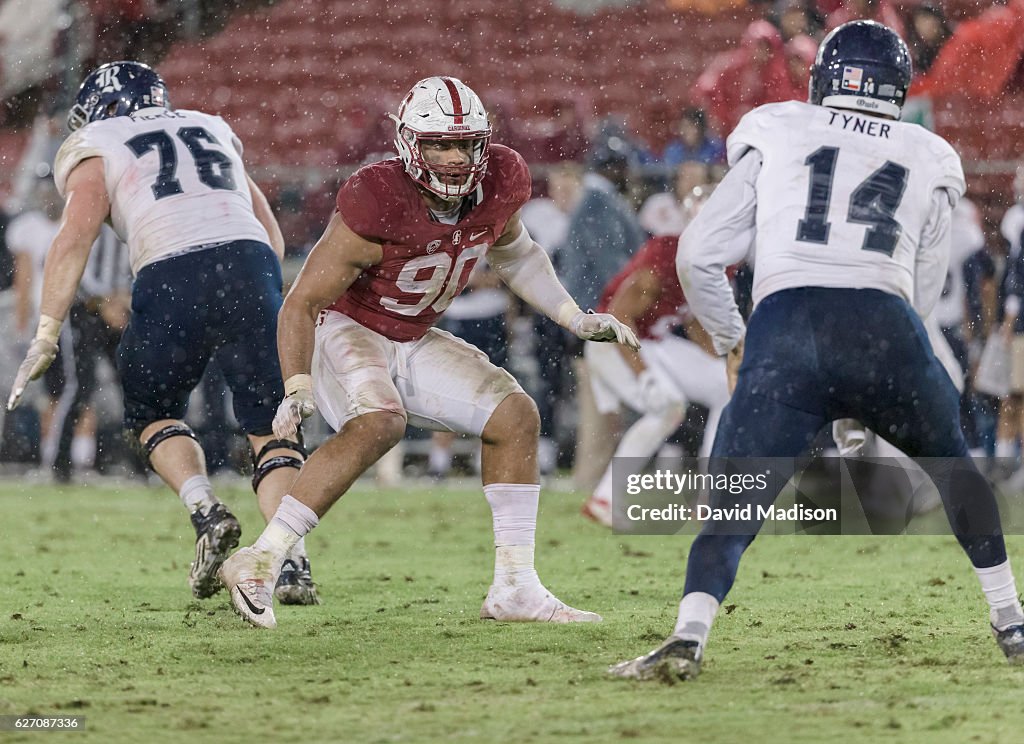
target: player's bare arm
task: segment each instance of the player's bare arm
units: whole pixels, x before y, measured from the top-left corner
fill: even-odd
[[[269,238],[270,245],[280,260],[284,260],[285,244],[283,235],[266,197],[258,186],[248,174],[246,176],[251,195],[254,213],[257,219],[266,230]]]
[[[285,299],[279,315],[278,344],[282,373],[285,383],[285,396],[274,422],[275,434],[280,437],[293,436],[302,418],[313,414],[311,370],[315,324],[319,313],[347,291],[365,269],[381,261],[383,254],[381,245],[364,239],[349,228],[339,214],[335,213],[322,236],[312,250]]]
[[[103,161],[99,158],[88,158],[74,169],[68,178],[66,190],[67,196],[59,230],[48,252],[44,268],[39,326],[25,358],[18,371],[8,402],[8,411],[17,406],[28,382],[39,378],[52,363],[57,353],[57,342],[62,324],[73,301],[93,244],[111,208],[105,185]]]
[[[609,302],[608,312],[636,331],[637,321],[660,297],[662,289],[661,282],[652,269],[643,269],[633,273],[622,283]],[[638,374],[646,370],[646,365],[638,352],[626,346],[619,345],[619,351],[632,370]]]
[[[487,253],[488,262],[501,279],[514,293],[533,307],[583,340],[602,341],[614,341],[638,350],[640,345],[634,331],[611,314],[584,313],[561,284],[545,251],[534,241],[522,224],[518,211],[507,223],[502,233]]]

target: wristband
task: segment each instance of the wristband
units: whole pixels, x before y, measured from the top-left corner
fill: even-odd
[[[41,315],[38,327],[36,332],[35,339],[42,339],[54,344],[58,344],[59,336],[63,321],[54,318],[46,315]]]
[[[310,374],[296,374],[288,378],[284,383],[285,395],[290,396],[298,392],[303,392],[312,393],[312,379]]]

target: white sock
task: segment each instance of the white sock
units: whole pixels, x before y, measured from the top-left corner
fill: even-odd
[[[179,492],[179,496],[182,502],[191,514],[200,508],[205,509],[217,503],[218,499],[214,496],[210,482],[206,475],[196,475],[186,480]]]
[[[1002,630],[1010,626],[1024,623],[1024,614],[1018,596],[1009,560],[1003,563],[989,568],[974,568],[990,607],[990,623],[998,630]]]
[[[1016,441],[1012,439],[998,439],[996,443],[995,452],[995,457],[1000,458],[1005,458],[1010,459],[1015,457],[1016,453]]]
[[[685,640],[696,641],[699,645],[700,654],[702,655],[712,624],[719,608],[719,601],[707,593],[699,592],[691,592],[683,597],[679,605],[679,613],[673,636]]]
[[[94,436],[87,434],[83,435],[75,434],[72,439],[70,451],[71,459],[73,466],[80,468],[91,468],[95,462],[96,448],[96,440]]]
[[[429,454],[428,464],[429,472],[433,474],[444,475],[450,471],[452,463],[452,453],[450,449],[436,444],[432,444]]]
[[[520,584],[539,580],[534,567],[534,546],[540,486],[533,484],[515,484],[497,483],[484,486],[484,493],[492,511],[496,553],[494,583],[498,585],[505,584]]]
[[[269,552],[273,556],[275,564],[280,564],[292,548],[310,531],[318,524],[318,517],[310,508],[290,496],[286,495],[268,525],[252,547],[258,551]]]
[[[646,461],[658,452],[668,436],[678,428],[681,418],[677,415],[677,411],[673,410],[666,415],[646,414],[639,419],[625,432],[593,494],[596,500],[611,504],[613,499],[613,464],[617,458],[633,458]]]

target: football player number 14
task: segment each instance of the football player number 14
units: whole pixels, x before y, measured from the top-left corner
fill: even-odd
[[[212,189],[234,190],[236,186],[230,158],[221,151],[204,147],[203,143],[219,146],[219,141],[203,127],[182,127],[175,134],[186,146],[193,159],[200,182]],[[156,200],[184,192],[181,183],[176,176],[178,164],[177,152],[171,136],[163,129],[137,135],[125,143],[138,159],[155,148],[159,158],[159,170],[157,178],[151,188]]]
[[[851,194],[847,217],[847,222],[868,225],[861,249],[879,252],[892,257],[903,227],[893,218],[906,188],[909,172],[905,167],[891,161],[887,161],[859,185]],[[831,224],[827,221],[839,149],[834,147],[821,147],[806,158],[805,163],[811,170],[807,207],[804,218],[798,222],[797,241],[827,244]]]

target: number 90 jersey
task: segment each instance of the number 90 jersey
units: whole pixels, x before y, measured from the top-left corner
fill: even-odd
[[[495,144],[490,146],[487,172],[475,193],[469,196],[455,225],[433,219],[414,181],[405,172],[401,160],[394,158],[362,167],[343,184],[337,198],[337,209],[348,228],[365,239],[382,245],[382,261],[364,270],[348,290],[329,307],[394,341],[405,342],[420,339],[464,288],[477,261],[504,231],[506,224],[531,196],[531,180],[528,167],[520,154],[509,148]]]
[[[881,289],[913,302],[915,261],[921,239],[931,213],[934,191],[944,188],[953,206],[966,189],[959,156],[945,140],[917,125],[794,101],[762,106],[745,115],[727,141],[729,163],[734,166],[748,149],[755,148],[763,160],[756,184],[757,193],[754,297],[755,302],[781,289],[809,286]]]
[[[268,235],[253,213],[252,199],[241,157],[242,145],[223,118],[195,111],[146,108],[134,114],[95,121],[72,133],[59,149],[55,161],[55,183],[63,197],[69,175],[81,161],[94,157],[103,157],[106,184],[111,206],[111,222],[122,241],[128,245],[133,274],[148,264],[202,246],[236,240],[252,240],[269,243]]]

